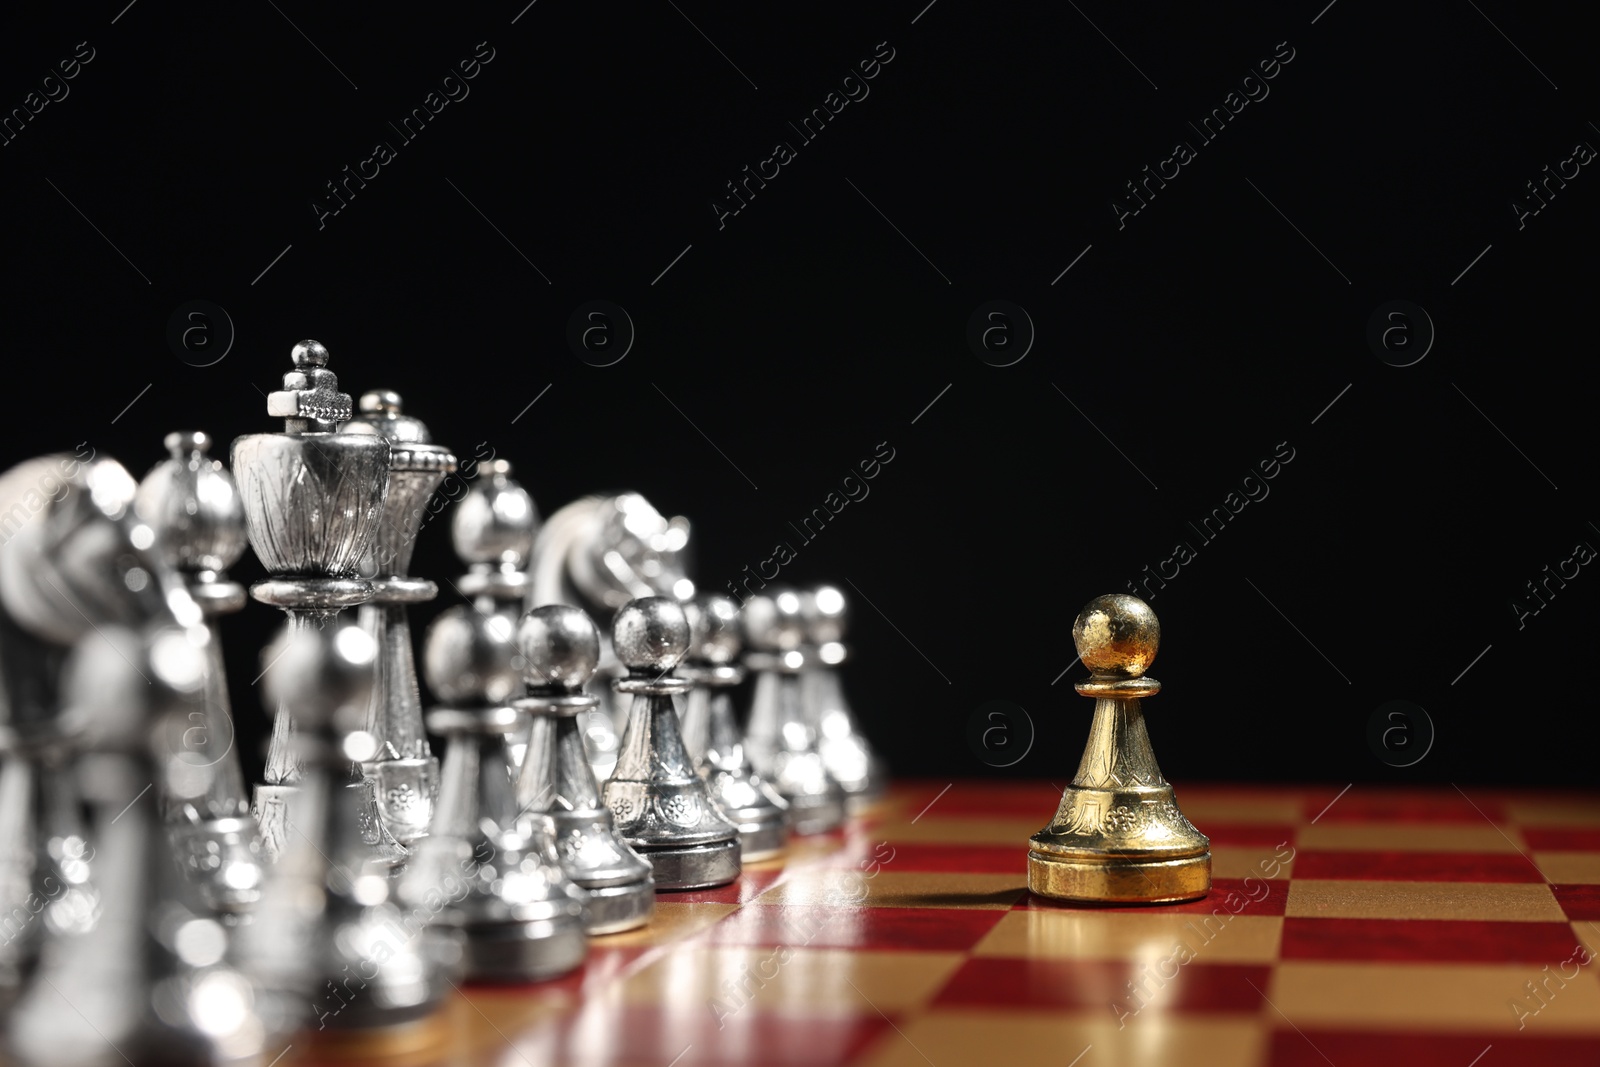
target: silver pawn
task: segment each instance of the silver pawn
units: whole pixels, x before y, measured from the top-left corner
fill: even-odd
[[[89,842],[72,768],[73,739],[65,735],[0,726],[0,1011],[34,972],[42,947],[50,938],[80,936],[93,928],[100,914],[100,896],[90,876],[95,853]]]
[[[630,673],[612,684],[619,695],[632,695],[633,702],[614,774],[603,786],[603,797],[625,839],[651,864],[656,884],[660,889],[686,889],[722,885],[737,879],[741,866],[739,829],[719,811],[685,750],[673,697],[692,689],[692,683],[673,672],[689,649],[689,624],[678,601],[662,597],[643,597],[621,607],[613,620],[612,641],[618,660]]]
[[[806,665],[801,597],[790,590],[769,595],[759,594],[745,601],[742,610],[746,640],[750,650],[745,653],[745,665],[757,674],[745,742],[755,768],[790,804],[790,825],[796,834],[822,833],[840,827],[845,817],[845,794],[838,781],[829,773],[818,746],[818,731],[807,712],[800,681]]]
[[[174,572],[148,550],[155,534],[132,513],[137,485],[122,465],[113,459],[50,455],[23,462],[0,476],[0,514],[25,517],[0,540],[0,717],[0,748],[5,754],[0,776],[0,890],[5,940],[0,945],[0,998],[8,998],[54,941],[78,944],[101,920],[98,859],[83,820],[84,794],[99,778],[83,775],[83,738],[64,712],[63,684],[70,650],[113,622],[131,630],[174,610],[184,611],[186,624],[198,623],[201,613]]]
[[[525,811],[548,813],[554,822],[558,858],[570,879],[586,894],[585,927],[590,935],[613,933],[644,925],[653,913],[655,901],[651,865],[636,854],[615,827],[609,809],[604,805],[585,749],[580,717],[594,708],[597,700],[582,689],[593,676],[600,658],[599,630],[581,609],[566,605],[547,605],[532,610],[519,622],[515,637],[527,693],[513,705],[531,717],[527,730],[527,746],[517,783],[517,800]]]
[[[830,774],[839,781],[847,796],[847,811],[857,814],[881,798],[887,788],[887,773],[878,755],[861,732],[844,691],[839,667],[849,658],[849,649],[843,642],[846,630],[848,605],[842,591],[832,585],[821,585],[801,593],[802,615],[806,624],[806,667],[801,677],[801,687],[807,714],[818,730],[820,754]]]
[[[538,981],[567,973],[581,964],[587,951],[584,923],[585,896],[563,872],[554,849],[554,827],[548,815],[521,811],[516,799],[506,737],[523,715],[505,702],[515,686],[499,684],[507,675],[515,682],[511,618],[462,605],[444,612],[428,629],[424,657],[427,685],[445,704],[428,712],[427,727],[446,741],[438,803],[429,836],[418,844],[401,880],[401,894],[418,901],[440,893],[446,901],[435,921],[464,932],[466,976],[477,981]]]
[[[93,854],[84,825],[82,802],[72,768],[76,740],[62,721],[58,689],[65,648],[60,637],[23,626],[11,607],[16,580],[38,572],[50,544],[35,537],[52,516],[46,510],[0,541],[0,1004],[7,1003],[36,967],[42,945],[51,937],[83,933],[92,928],[99,910],[99,896],[89,876]],[[78,472],[79,460],[57,454],[29,460],[0,475],[0,516],[28,512],[28,493],[55,486]]]
[[[696,684],[684,701],[682,729],[686,746],[719,809],[740,829],[742,859],[746,862],[765,859],[780,854],[788,839],[788,803],[755,772],[744,749],[743,734],[735,715],[732,688],[743,680],[745,671],[737,662],[741,649],[739,608],[729,597],[703,594],[683,605],[691,630],[691,649],[682,672]]]
[[[7,1018],[5,1043],[20,1062],[56,1065],[159,1064],[179,1067],[262,1062],[276,1032],[258,1012],[254,982],[224,960],[229,938],[184,877],[154,799],[175,792],[172,776],[183,734],[203,711],[210,629],[182,579],[155,550],[155,533],[132,513],[136,487],[125,471],[110,479],[101,468],[83,482],[69,482],[50,518],[71,518],[48,534],[33,574],[44,586],[83,592],[85,630],[61,671],[62,720],[81,740],[80,770],[95,815],[96,875],[112,886],[92,931],[49,939],[36,979]]]
[[[198,636],[169,622],[138,632],[111,623],[81,644],[66,669],[70,690],[68,714],[80,718],[94,762],[97,875],[116,890],[107,894],[94,930],[48,944],[37,979],[8,1020],[7,1044],[20,1062],[58,1067],[106,1067],[123,1064],[181,1067],[262,1063],[286,1031],[259,1014],[255,982],[225,959],[229,938],[223,926],[199,900],[181,868],[154,797],[141,795],[152,781],[161,793],[190,713],[200,708],[205,652],[203,630]]]
[[[340,428],[344,434],[374,433],[389,441],[389,485],[378,529],[359,570],[372,581],[372,600],[360,608],[361,623],[373,636],[379,648],[378,670],[369,717],[369,730],[379,739],[379,755],[361,768],[372,784],[373,799],[385,831],[405,847],[427,834],[438,784],[438,761],[429,747],[425,732],[407,608],[435,598],[438,587],[430,580],[408,576],[413,550],[429,500],[447,475],[456,470],[457,459],[447,448],[433,443],[423,422],[402,414],[402,398],[391,390],[365,392],[360,398],[358,415]]]
[[[474,601],[479,611],[506,616],[514,630],[531,580],[527,567],[540,518],[528,492],[512,478],[512,464],[496,457],[481,465],[478,478],[452,511],[451,527],[452,543],[458,557],[469,565],[469,572],[458,580],[457,590]],[[526,745],[526,722],[519,716],[514,732],[507,737],[513,769],[519,768]],[[522,686],[520,676],[512,669],[507,694],[494,697],[495,701],[506,699]]]
[[[374,757],[378,740],[364,728],[374,683],[377,646],[363,626],[332,621],[323,628],[287,627],[263,653],[267,698],[296,712],[293,755],[304,771],[289,801],[289,839],[270,872],[252,922],[240,929],[240,956],[264,986],[263,1004],[269,1016],[297,1019],[314,1046],[325,1030],[335,1041],[351,1034],[384,1033],[392,1043],[406,1043],[427,1030],[425,1020],[442,1005],[460,965],[460,941],[448,927],[435,924],[436,907],[401,905],[384,863],[374,857],[364,835],[358,798],[365,783],[349,774],[350,764]]]
[[[155,533],[157,551],[181,576],[185,586],[202,611],[208,633],[203,708],[181,737],[182,748],[171,765],[161,806],[188,876],[197,885],[210,909],[231,917],[244,913],[258,899],[264,867],[259,830],[250,813],[229,699],[217,617],[242,610],[247,600],[244,588],[226,577],[225,570],[238,561],[247,546],[242,504],[234,480],[221,462],[207,455],[212,439],[202,431],[168,433],[164,443],[171,457],[154,467],[139,485],[134,508]]]
[[[317,632],[343,610],[371,600],[374,586],[357,574],[382,521],[389,480],[390,442],[379,434],[338,432],[352,414],[350,396],[339,391],[336,376],[327,369],[328,351],[317,341],[298,342],[291,351],[295,369],[283,375],[283,389],[268,395],[268,415],[285,419],[283,432],[246,435],[233,441],[230,466],[240,489],[251,547],[271,576],[252,585],[251,596],[285,611],[290,631]],[[252,806],[269,860],[277,857],[289,839],[288,806],[301,772],[294,735],[296,709],[287,703],[276,708],[264,772],[265,782],[256,786]],[[369,849],[392,860],[404,850],[385,831],[369,790],[359,798]]]
[[[607,617],[633,598],[668,595],[681,601],[693,596],[694,585],[685,572],[690,536],[690,522],[682,516],[667,518],[637,491],[586,496],[557,510],[539,532],[529,568],[533,576],[525,608],[562,603],[580,607],[598,617]],[[614,694],[609,683],[626,674],[614,655],[608,635],[602,633],[599,675],[589,689],[598,699],[597,709],[582,716],[586,749],[597,780],[610,778],[616,763],[621,734],[626,728],[628,702]]]

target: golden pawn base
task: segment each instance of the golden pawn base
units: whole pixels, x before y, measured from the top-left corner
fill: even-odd
[[[1157,904],[1204,898],[1211,888],[1211,857],[1208,838],[1196,830],[1179,811],[1171,787],[1163,782],[1153,788],[1115,789],[1068,786],[1052,824],[1030,838],[1027,860],[1029,891],[1056,900],[1088,903]]]
[[[1211,858],[1208,851],[1200,855],[1176,858],[1069,857],[1030,849],[1027,861],[1029,890],[1036,895],[1066,901],[1085,903],[1132,903],[1149,904],[1181,902],[1202,898],[1209,892],[1211,881]]]

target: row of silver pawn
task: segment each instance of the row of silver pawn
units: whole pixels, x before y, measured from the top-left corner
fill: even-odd
[[[454,513],[455,547],[472,568],[459,587],[473,599],[437,618],[424,644],[424,676],[439,701],[426,723],[446,743],[427,830],[400,844],[373,803],[370,765],[382,755],[370,716],[376,665],[383,652],[370,630],[330,613],[315,626],[293,625],[262,657],[269,704],[296,709],[290,735],[274,739],[296,766],[292,787],[282,787],[287,843],[272,862],[249,815],[236,754],[198,761],[170,758],[197,728],[233,740],[214,619],[243,605],[243,591],[224,576],[246,544],[218,525],[172,520],[196,507],[171,497],[227,474],[200,433],[169,436],[172,458],[136,487],[116,462],[102,459],[78,472],[69,524],[75,533],[101,525],[116,557],[101,574],[84,576],[58,545],[38,545],[44,578],[72,606],[110,602],[89,586],[114,577],[117,596],[150,588],[129,607],[107,611],[61,672],[60,734],[6,723],[0,820],[41,862],[4,882],[8,914],[44,915],[7,934],[0,958],[8,1051],[25,1063],[267,1063],[280,1036],[301,1028],[357,1032],[424,1021],[456,979],[531,981],[557,976],[581,964],[587,938],[647,923],[658,891],[728,884],[743,862],[779,855],[789,834],[829,831],[881,788],[882,772],[855,730],[832,668],[842,660],[843,597],[830,588],[748,598],[637,598],[616,612],[610,645],[626,674],[611,684],[633,704],[610,777],[596,781],[582,726],[600,701],[584,691],[600,660],[600,632],[581,608],[549,604],[517,617],[526,588],[520,577],[535,513],[503,461],[493,461]],[[62,770],[77,758],[96,758],[110,781],[158,783],[154,803],[109,809],[117,787],[89,798],[102,826],[78,826]],[[739,730],[731,694],[747,667],[757,675],[747,735]],[[8,638],[53,620],[36,604],[23,606]],[[128,733],[127,724],[150,721],[160,744]],[[7,660],[27,654],[26,639],[9,642]]]

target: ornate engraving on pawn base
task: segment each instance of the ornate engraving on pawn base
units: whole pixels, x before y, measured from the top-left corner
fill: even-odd
[[[389,482],[390,445],[381,435],[337,433],[338,425],[351,416],[350,397],[338,391],[337,379],[327,368],[328,352],[318,341],[302,341],[291,353],[296,369],[284,375],[284,388],[268,396],[268,414],[285,419],[285,432],[243,436],[233,442],[231,467],[240,489],[251,546],[271,576],[251,588],[253,598],[286,611],[291,633],[321,628],[342,610],[371,599],[372,584],[355,576],[377,531]],[[266,783],[256,788],[252,811],[261,827],[264,848],[271,859],[279,856],[287,839],[288,817],[285,807],[300,776],[292,707],[280,705],[276,711],[265,770]]]
[[[414,547],[428,501],[448,473],[457,470],[456,457],[447,449],[431,442],[426,426],[416,419],[402,415],[402,399],[393,391],[371,391],[360,397],[360,414],[342,427],[347,434],[374,433],[390,443],[389,486],[378,530],[360,570],[371,577],[373,597],[360,611],[363,626],[372,634],[379,648],[379,663],[368,727],[380,744],[377,757],[363,765],[381,825],[372,828],[406,847],[427,834],[438,786],[438,762],[429,747],[425,732],[406,607],[433,599],[438,593],[434,582],[407,576]]]
[[[1076,685],[1078,693],[1097,699],[1089,740],[1072,784],[1066,789],[1052,823],[1031,838],[1028,859],[1029,890],[1039,895],[1067,900],[1093,902],[1155,903],[1196,899],[1210,891],[1210,841],[1190,824],[1179,809],[1172,789],[1160,772],[1145,728],[1141,699],[1159,693],[1160,683],[1143,675],[1156,655],[1160,626],[1147,604],[1123,593],[1092,600],[1073,624],[1074,642],[1092,676]]]

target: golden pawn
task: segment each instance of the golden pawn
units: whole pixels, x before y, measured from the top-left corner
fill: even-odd
[[[1070,901],[1116,903],[1159,903],[1191,900],[1205,896],[1211,885],[1209,839],[1190,824],[1177,806],[1173,789],[1160,772],[1145,727],[1140,700],[1159,692],[1160,682],[1143,676],[1157,654],[1160,632],[1156,615],[1142,600],[1122,593],[1092,599],[1075,620],[1072,639],[1091,676],[1075,685],[1079,693],[1097,700],[1089,740],[1075,777],[1050,824],[1029,840],[1028,887],[1036,895]]]

